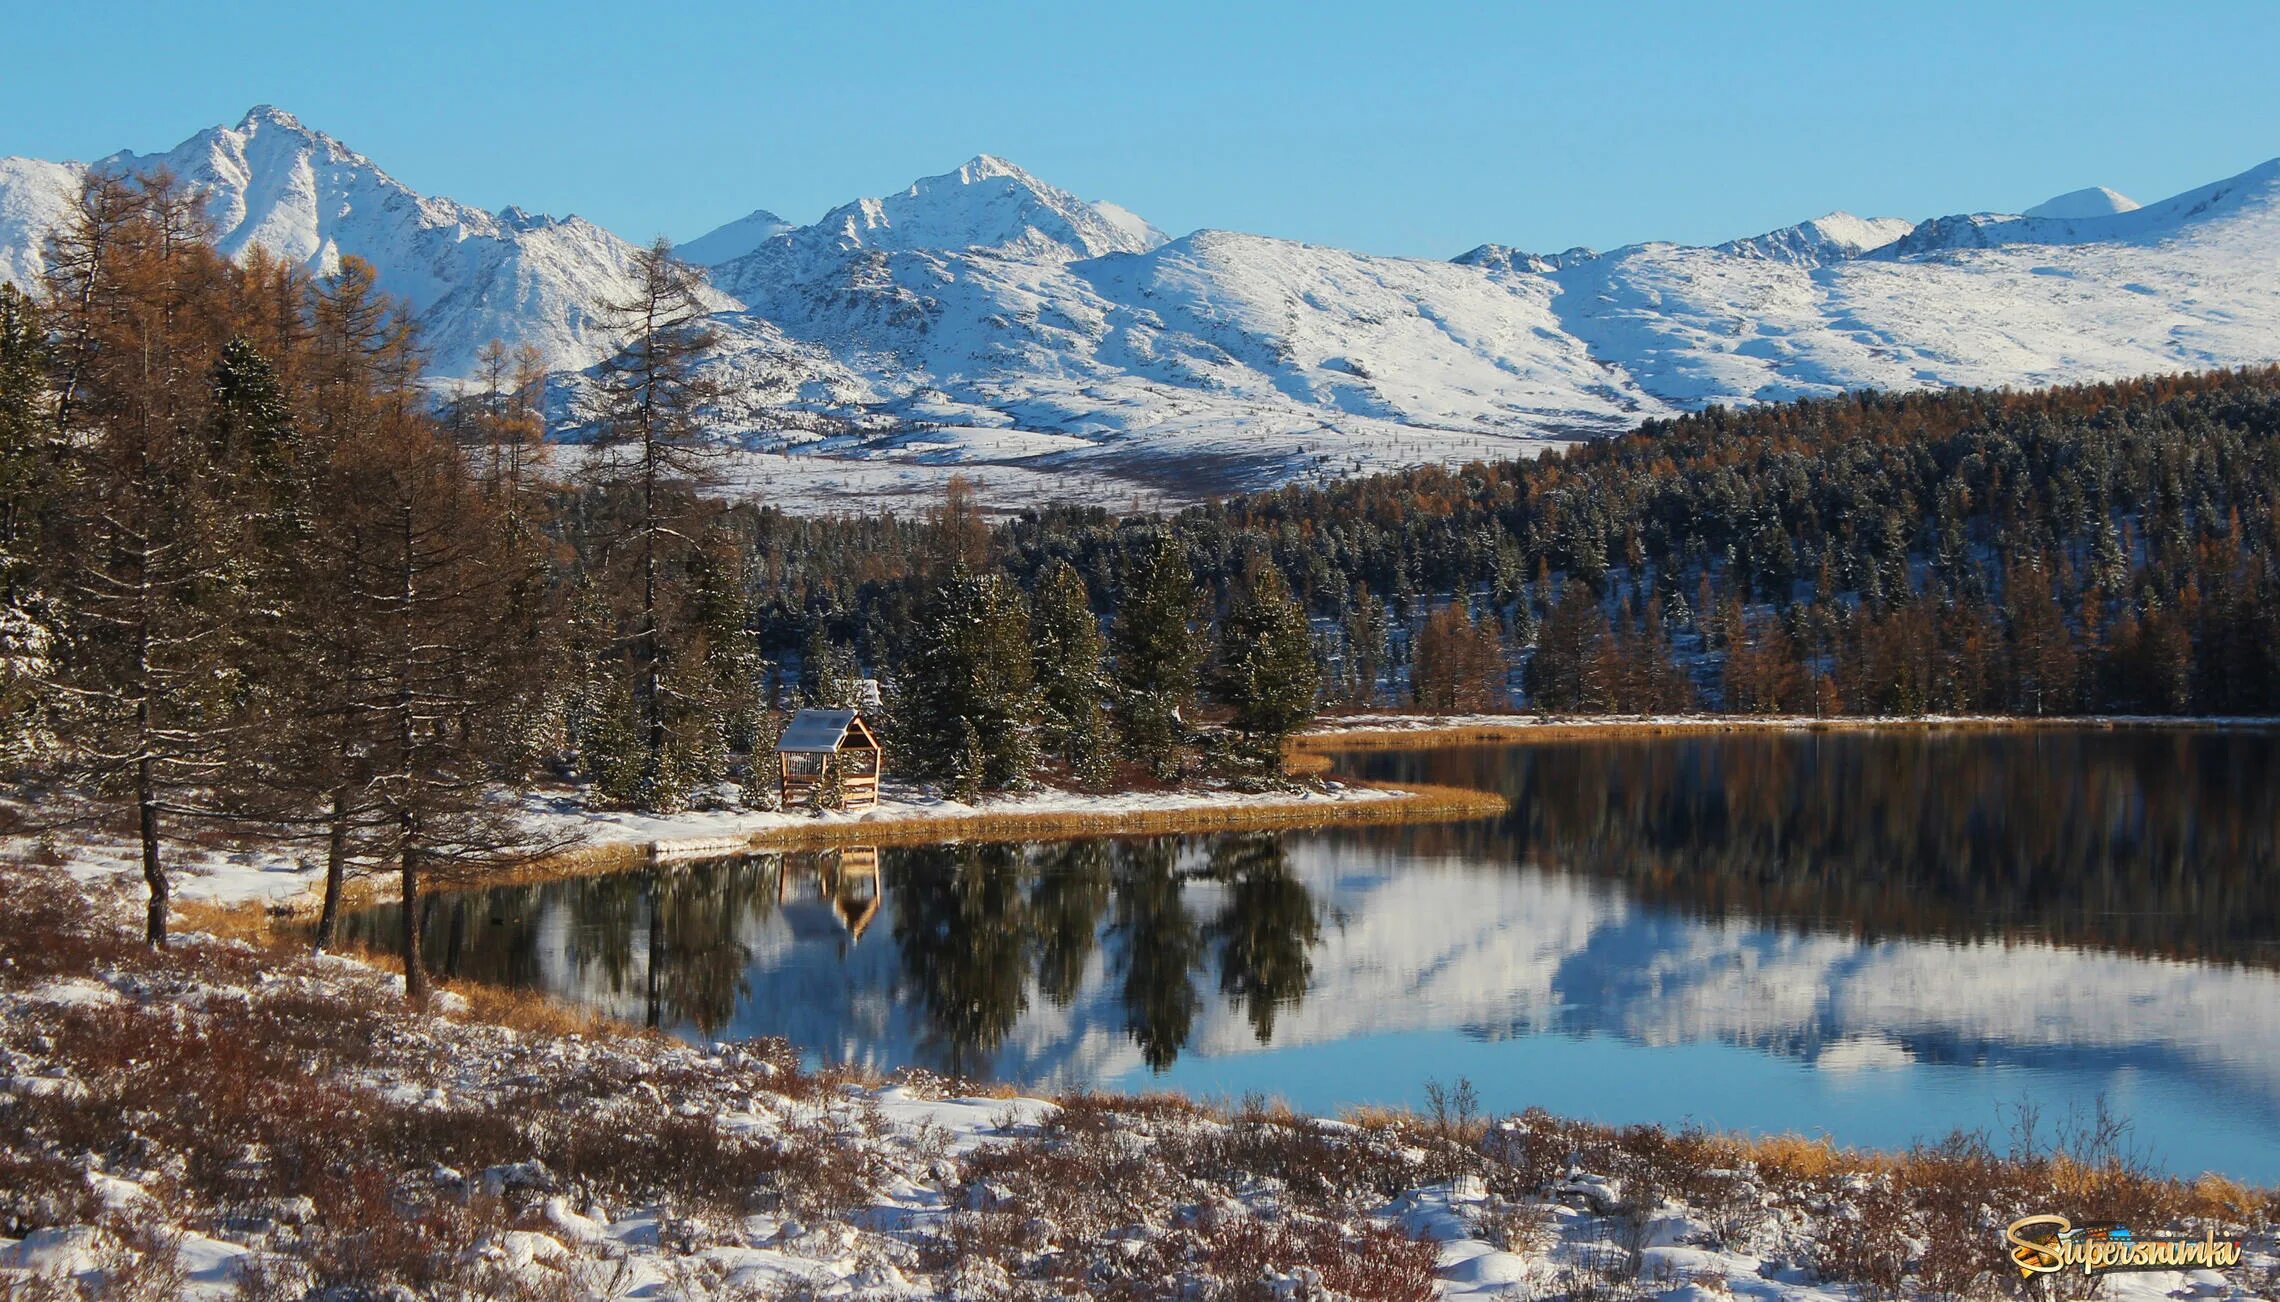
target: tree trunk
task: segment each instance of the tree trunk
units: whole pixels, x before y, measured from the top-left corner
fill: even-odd
[[[662,777],[666,737],[660,696],[659,627],[657,615],[656,544],[657,523],[655,502],[657,451],[645,402],[643,420],[644,455],[643,510],[643,603],[639,639],[646,732],[645,742],[651,776]]]
[[[334,942],[344,882],[348,827],[347,788],[343,786],[335,790],[329,815],[326,872],[322,906],[313,944],[314,953],[325,953]]]
[[[415,1006],[424,1008],[428,1002],[429,984],[423,961],[422,944],[425,918],[421,888],[418,850],[408,840],[401,853],[402,939],[402,958],[407,999]]]
[[[153,785],[152,760],[146,755],[137,761],[136,770],[137,811],[143,873],[148,889],[146,920],[146,942],[153,947],[163,947],[167,940],[169,884],[161,861],[157,804]]]

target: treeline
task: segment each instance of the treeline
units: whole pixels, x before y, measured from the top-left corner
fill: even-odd
[[[1112,611],[1138,555],[1167,535],[1185,552],[1207,607],[1224,606],[1246,572],[1281,572],[1312,619],[1325,701],[1339,705],[1630,714],[1680,710],[1823,714],[2261,714],[2280,710],[2280,576],[2275,570],[2280,370],[2265,368],[2023,392],[1866,393],[1737,411],[1716,408],[1531,461],[1437,468],[1251,494],[1152,522],[1081,509],[1032,512],[992,530],[983,551],[1026,587],[1043,568],[1067,563]],[[762,510],[742,526],[753,554],[787,581],[761,602],[763,642],[788,649],[815,631],[862,646],[867,660],[890,665],[910,611],[907,558],[940,544],[931,523],[796,521]]]

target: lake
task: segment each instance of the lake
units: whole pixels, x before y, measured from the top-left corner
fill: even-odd
[[[1985,1127],[2005,1144],[2022,1104],[2039,1112],[2046,1140],[2103,1104],[2131,1123],[2128,1146],[2163,1168],[2280,1183],[2280,733],[2258,730],[1730,732],[1341,755],[1349,775],[1486,787],[1514,798],[1509,815],[1466,823],[1224,835],[770,854],[668,870],[440,895],[432,903],[429,959],[441,973],[542,989],[695,1039],[785,1035],[817,1057],[1046,1085],[1276,1095],[1305,1110],[1423,1101],[1426,1082],[1471,1081],[1486,1108],[1760,1132],[1796,1131],[1879,1148]],[[365,938],[384,942],[395,920],[384,908],[353,920]]]

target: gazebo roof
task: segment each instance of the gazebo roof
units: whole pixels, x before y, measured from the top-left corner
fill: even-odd
[[[850,730],[858,725],[858,712],[850,709],[803,709],[796,713],[787,725],[776,748],[777,753],[834,753],[842,747]],[[863,741],[870,742],[868,728],[863,730]]]

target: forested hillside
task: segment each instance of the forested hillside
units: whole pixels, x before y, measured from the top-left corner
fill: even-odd
[[[1315,616],[1330,699],[1358,705],[1401,703],[1397,682],[1447,703],[1446,674],[1415,681],[1402,665],[1472,667],[1480,642],[1515,670],[1512,699],[1454,684],[1471,706],[1624,713],[1692,708],[1765,713],[2240,713],[2277,709],[2274,494],[2280,491],[2280,370],[2267,368],[2025,392],[1869,393],[1738,411],[1716,408],[1535,460],[1409,472],[1237,497],[1160,522],[1077,512],[1028,514],[990,533],[987,554],[1025,582],[1047,563],[1068,560],[1111,610],[1130,559],[1164,531],[1178,539],[1205,588],[1223,603],[1249,569],[1271,559]],[[867,658],[890,666],[923,556],[946,545],[940,522],[814,522],[760,512],[738,524],[764,575],[760,619],[768,645],[790,649],[813,627],[862,642]],[[1473,619],[1441,611],[1453,598]]]

